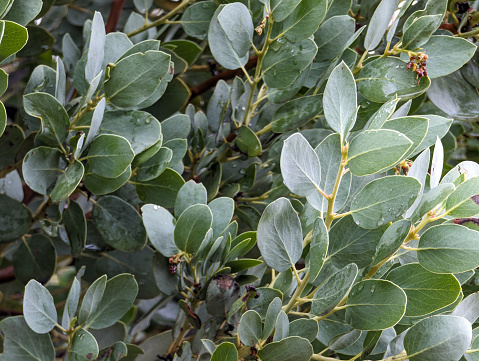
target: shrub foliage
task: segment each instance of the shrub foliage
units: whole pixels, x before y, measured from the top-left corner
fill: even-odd
[[[478,335],[479,299],[475,269],[479,266],[479,179],[477,124],[479,117],[479,62],[475,42],[479,32],[479,3],[441,0],[219,0],[170,2],[166,0],[0,0],[0,91],[0,278],[2,361],[113,360],[237,361],[379,360],[442,361],[479,359]]]

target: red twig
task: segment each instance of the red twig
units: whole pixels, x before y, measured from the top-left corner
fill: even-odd
[[[111,7],[111,9],[107,23],[105,27],[106,33],[114,32],[118,23],[122,10],[126,0],[113,0]]]
[[[0,283],[3,283],[11,281],[15,279],[14,270],[13,266],[8,266],[8,267],[1,269],[0,270]]]

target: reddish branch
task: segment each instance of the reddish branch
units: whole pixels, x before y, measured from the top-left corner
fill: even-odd
[[[454,24],[452,23],[444,23],[439,26],[439,29],[444,29],[449,31],[453,33],[453,34],[457,34],[457,30]]]
[[[11,281],[15,279],[14,270],[13,266],[8,266],[8,267],[1,269],[0,270],[0,283],[5,283]]]
[[[195,97],[205,92],[209,89],[214,87],[220,80],[226,80],[234,78],[236,76],[244,76],[242,69],[237,69],[235,70],[230,70],[224,71],[215,76],[212,77],[196,86],[191,89],[191,93],[190,100]],[[256,66],[257,61],[257,57],[255,56],[249,59],[245,66],[245,69],[248,70]]]
[[[126,0],[113,0],[110,13],[105,27],[106,33],[114,32],[118,23],[122,10]]]

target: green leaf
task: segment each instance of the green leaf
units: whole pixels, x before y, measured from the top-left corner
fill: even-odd
[[[62,43],[62,48],[63,60],[65,64],[68,74],[74,74],[75,68],[81,57],[81,53],[76,44],[69,33],[66,33],[63,38]]]
[[[343,267],[353,262],[357,264],[359,268],[364,268],[370,264],[376,251],[377,246],[385,228],[369,229],[361,228],[356,224],[351,216],[345,216],[333,225],[329,233],[329,241],[328,258],[331,258],[336,267]]]
[[[217,133],[223,121],[227,107],[229,106],[230,95],[231,93],[229,85],[223,80],[220,80],[217,84],[207,106],[207,115],[208,125],[211,131]],[[195,116],[195,123],[198,116],[204,116],[204,112],[198,112]],[[186,136],[181,137],[186,139]],[[205,132],[206,128],[202,130]]]
[[[459,316],[464,318],[468,320],[471,324],[475,323],[479,316],[477,304],[478,302],[479,293],[476,292],[470,295],[460,302],[460,304],[456,307],[452,313],[453,316]]]
[[[275,298],[284,298],[281,292],[275,289],[262,287],[256,289],[259,294],[259,297],[250,299],[247,302],[247,306],[249,309],[253,309],[259,313],[261,317],[266,317],[267,312],[271,303],[272,303]]]
[[[391,116],[396,108],[396,106],[399,102],[399,98],[393,98],[385,103],[370,117],[368,121],[364,127],[364,129],[380,129],[383,125]]]
[[[147,238],[145,229],[141,217],[133,206],[121,199],[115,196],[106,196],[99,199],[94,205],[92,212],[92,218],[96,228],[106,242],[117,249],[127,252],[133,252],[141,250],[145,246]]]
[[[361,330],[382,330],[394,326],[403,316],[405,312],[407,299],[404,291],[393,283],[385,280],[366,280],[355,284],[351,290],[346,305],[346,312],[345,317],[347,322],[356,329]]]
[[[180,162],[181,162],[187,151],[188,145],[186,139],[180,139],[176,138],[168,141],[164,143],[164,147],[169,148],[173,153],[172,157],[169,163],[170,168],[175,166],[176,165]]]
[[[351,263],[330,276],[320,287],[313,297],[311,307],[311,313],[317,316],[323,316],[329,313],[333,308],[337,306],[342,299],[348,294],[353,285],[358,273],[358,268],[355,263]]]
[[[103,21],[103,18],[100,12],[95,11],[92,22],[91,26],[90,37],[87,56],[85,67],[85,79],[90,85],[93,80],[101,71],[104,58],[104,51],[106,36],[105,29],[105,25]]]
[[[405,31],[402,38],[402,43],[401,47],[405,49],[413,50],[418,48],[428,41],[430,37],[434,32],[437,29],[438,23],[442,18],[444,16],[438,15],[425,15],[427,16],[422,16],[416,19]]]
[[[382,0],[376,9],[369,23],[366,35],[364,41],[364,46],[366,49],[366,51],[375,49],[380,43],[390,23],[392,17],[394,13],[397,8],[399,1],[397,0]]]
[[[153,0],[134,0],[134,4],[136,8],[140,13],[144,14],[150,9],[153,4]]]
[[[409,329],[404,339],[404,347],[410,361],[440,361],[459,360],[464,353],[469,347],[472,337],[472,328],[470,322],[461,317],[440,315],[423,319]]]
[[[88,154],[84,159],[88,159],[87,169],[98,175],[108,178],[115,178],[120,176],[128,168],[134,157],[134,153],[127,139],[117,135],[107,134],[103,134],[96,137],[91,144]]]
[[[376,253],[373,260],[372,265],[376,265],[393,255],[401,246],[405,240],[409,233],[412,225],[411,221],[407,220],[399,220],[388,227],[382,236],[376,248]]]
[[[332,350],[342,350],[347,348],[351,346],[357,342],[362,334],[360,330],[351,330],[337,335],[332,338],[331,339],[328,344],[328,348]]]
[[[421,189],[421,184],[416,178],[401,176],[387,176],[369,182],[357,195],[352,202],[350,211],[356,223],[363,228],[376,228],[393,220],[406,211],[414,202],[418,196]]]
[[[259,265],[263,263],[263,261],[255,259],[242,258],[242,259],[235,260],[231,261],[225,263],[225,267],[229,267],[231,269],[231,273],[236,273]]]
[[[321,181],[319,184],[320,189],[322,189],[324,193],[329,194],[333,192],[337,176],[341,161],[341,139],[339,133],[332,133],[325,138],[316,148],[315,151],[319,159],[321,166]],[[348,171],[341,179],[333,208],[334,212],[340,210],[344,205],[348,198],[349,194],[351,180],[351,176]],[[324,213],[327,211],[329,201],[318,192],[314,192],[307,197],[308,202],[317,210]]]
[[[422,267],[417,263],[410,263],[394,269],[387,275],[387,279],[403,289],[407,297],[407,306],[405,316],[410,317],[421,316],[426,315],[451,304],[456,300],[461,291],[461,287],[457,279],[451,274],[436,274],[428,271]]]
[[[357,79],[359,92],[367,99],[374,102],[384,102],[396,97],[400,97],[402,101],[412,99],[420,95],[426,91],[431,83],[428,77],[424,77],[418,82],[414,72],[406,70],[406,63],[395,57],[384,57],[368,62],[361,71]]]
[[[223,342],[216,348],[212,355],[211,360],[212,361],[237,361],[238,357],[238,352],[235,345],[229,342]]]
[[[38,282],[32,279],[25,287],[25,291],[23,305],[23,312],[25,320],[30,328],[37,333],[42,334],[48,333],[55,327],[57,320],[57,314],[53,298],[47,289]]]
[[[182,177],[174,170],[168,168],[158,177],[146,182],[139,182],[135,183],[137,193],[139,197],[143,202],[156,204],[165,207],[173,207],[175,204],[176,197],[179,190],[183,185],[185,183]]]
[[[3,31],[3,36],[0,43],[0,61],[2,61],[21,50],[26,44],[28,39],[28,32],[26,28],[14,22],[10,21],[1,21],[0,23],[4,24]]]
[[[76,258],[80,256],[83,251],[85,247],[87,236],[87,225],[85,216],[82,207],[76,202],[71,199],[68,203],[68,207],[64,210],[62,218],[63,218],[63,222],[70,244],[71,251],[72,257]]]
[[[1,101],[0,104],[0,137],[2,136],[5,130],[7,122],[7,116],[5,107],[3,103]]]
[[[386,129],[395,130],[403,134],[413,142],[413,144],[405,157],[414,154],[420,145],[424,140],[428,131],[429,125],[429,120],[424,117],[406,116],[404,117],[399,117],[395,118],[385,121],[383,125],[379,128]]]
[[[161,79],[166,76],[170,68],[170,55],[159,51],[147,51],[144,53],[136,53],[128,56],[122,59],[111,68],[110,72],[110,76],[104,87],[107,100],[118,107],[127,108],[133,107],[139,104],[146,99],[153,93],[160,83]],[[135,72],[130,70],[135,68]]]
[[[74,361],[81,361],[93,359],[93,360],[97,358],[99,353],[99,349],[98,344],[94,336],[89,332],[84,329],[78,329],[73,336],[69,350],[68,349],[69,360]]]
[[[113,277],[121,273],[126,273],[138,280],[138,292],[137,297],[143,299],[153,298],[159,295],[160,291],[156,286],[155,277],[152,266],[155,253],[150,247],[144,247],[141,251],[133,253],[127,253],[117,250],[109,252],[104,256],[97,260],[95,264],[98,274],[105,274],[109,277]]]
[[[47,194],[50,190],[53,184],[57,179],[59,172],[60,174],[59,164],[61,153],[57,148],[42,147],[31,149],[25,156],[23,162],[22,169],[25,182],[31,189],[41,194]]]
[[[107,281],[107,276],[103,275],[92,283],[85,294],[82,300],[81,306],[78,315],[78,323],[83,325],[96,310],[104,294]]]
[[[242,125],[238,130],[237,136],[235,139],[236,144],[240,150],[248,155],[248,157],[256,157],[262,155],[262,146],[260,141],[254,131],[248,127]]]
[[[318,47],[318,53],[315,58],[315,62],[331,61],[337,57],[343,50],[345,46],[353,35],[355,31],[355,21],[348,15],[343,15],[339,16],[334,16],[327,19],[320,27],[314,35],[314,40]],[[328,18],[331,11],[331,7],[340,1],[335,0],[328,11]]]
[[[29,231],[32,225],[33,216],[31,211],[24,205],[20,202],[6,195],[0,194],[0,243],[7,241],[12,241],[20,237]]]
[[[442,225],[434,226],[425,231],[420,238],[418,245],[417,257],[420,264],[429,271],[436,273],[458,273],[473,269],[479,266],[479,241],[478,232],[459,225],[451,224],[446,224]]]
[[[319,95],[315,95],[311,96],[304,96],[290,100],[279,107],[274,113],[271,122],[273,132],[278,133],[285,133],[289,131],[294,130],[308,122],[321,112],[322,108],[322,97]]]
[[[294,9],[282,23],[283,27],[282,34],[289,40],[293,42],[297,42],[307,38],[314,34],[324,18],[326,14],[328,5],[327,1],[323,0],[302,0]]]
[[[269,49],[264,58],[262,65],[263,79],[269,88],[284,88],[290,86],[301,73],[312,61],[317,52],[317,47],[313,40],[308,38],[299,42],[290,42],[284,38],[279,38],[270,45]]]
[[[72,321],[76,314],[78,308],[81,291],[81,285],[79,280],[76,276],[70,289],[66,300],[62,318],[62,324],[61,324],[64,329],[69,329]]]
[[[3,18],[13,5],[13,0],[1,0],[0,3],[0,18]]]
[[[248,52],[251,47],[254,30],[254,27],[250,13],[247,7],[243,3],[238,2],[228,4],[222,8],[221,12],[218,14],[217,19],[226,37],[232,45],[234,51],[241,57],[248,53]]]
[[[29,280],[33,279],[43,284],[49,280],[55,271],[57,254],[54,246],[50,238],[40,234],[36,234],[21,243],[19,247],[15,252],[13,256],[13,263],[15,276],[17,280],[25,284],[29,283]]]
[[[257,245],[266,263],[277,271],[282,272],[295,265],[301,256],[302,250],[302,234],[300,221],[298,216],[291,204],[286,198],[281,198],[269,204],[264,211],[258,224],[257,237]]]
[[[185,114],[176,114],[166,119],[161,122],[162,132],[163,138],[165,142],[174,139],[185,139],[187,138],[191,128],[191,123],[189,117]]]
[[[73,193],[80,182],[84,174],[84,169],[83,164],[76,160],[75,159],[74,163],[69,165],[65,170],[58,178],[56,184],[51,192],[50,196],[53,202],[59,202],[67,198]]]
[[[389,169],[401,160],[412,146],[412,141],[401,133],[396,131],[381,129],[379,130],[367,130],[360,133],[352,140],[349,149],[347,163],[352,174],[358,176],[363,176],[380,172]]]
[[[446,211],[448,215],[457,218],[462,218],[471,217],[479,213],[479,177],[474,177],[459,185],[453,193],[448,196],[446,203]]]
[[[186,61],[189,65],[193,65],[203,50],[198,44],[190,40],[178,39],[180,40],[171,40],[167,42],[162,44],[163,47],[173,50],[178,56]]]
[[[212,219],[213,217],[211,211],[208,206],[201,204],[197,204],[189,207],[182,213],[177,222],[174,232],[174,237],[175,243],[179,250],[189,253],[195,253],[199,248],[205,236],[212,224]]]
[[[289,268],[287,271],[279,273],[277,277],[275,278],[273,283],[271,286],[276,289],[280,291],[285,295],[289,294],[293,283],[293,271]],[[285,335],[283,338],[286,337]]]
[[[24,103],[23,103],[25,110],[29,115],[41,119],[41,130],[36,137],[47,145],[56,146],[61,145],[66,139],[68,135],[68,129],[70,125],[68,114],[64,108],[52,95],[45,93],[32,93],[24,96]]]
[[[421,46],[423,50],[428,55],[427,64],[428,76],[432,79],[442,77],[458,70],[472,58],[476,50],[476,46],[465,39],[442,35],[433,35],[427,42]]]
[[[8,80],[9,76],[2,68],[0,71],[0,95],[3,95],[7,89],[8,87]],[[3,133],[3,130],[2,131]]]
[[[281,310],[278,315],[277,320],[276,318],[275,330],[274,334],[273,341],[279,341],[287,337],[289,333],[289,321],[288,317],[285,312]]]
[[[318,321],[311,319],[300,318],[292,321],[289,325],[289,336],[297,336],[308,339],[311,343],[315,340],[319,330],[318,325]]]
[[[434,115],[422,115],[420,116],[429,119],[429,125],[427,133],[420,145],[416,148],[415,153],[416,154],[425,149],[435,144],[438,137],[441,138],[445,136],[448,132],[452,123],[452,119],[448,119],[440,116]]]
[[[86,149],[86,148],[96,136],[103,120],[104,113],[106,105],[105,97],[104,99],[103,97],[99,103],[98,103],[93,112],[91,121],[90,126],[87,137],[83,145],[82,150]]]
[[[161,175],[168,165],[171,160],[174,152],[170,149],[165,147],[161,147],[156,153],[145,162],[141,164],[138,168],[137,173],[137,180],[141,182],[142,181],[148,181],[156,178]],[[135,164],[136,158],[135,161],[131,164]]]
[[[4,178],[0,179],[0,193],[8,196],[20,202],[22,202],[24,198],[23,184],[19,174],[17,170],[14,170],[6,175]]]
[[[107,281],[105,290],[96,310],[88,317],[86,327],[89,327],[93,329],[100,329],[108,327],[117,322],[130,308],[135,300],[138,293],[138,285],[133,275],[129,274],[120,274]]]
[[[284,361],[309,361],[311,356],[313,355],[313,349],[309,340],[298,336],[290,336],[278,342],[273,342],[268,344],[258,351],[258,355],[262,361],[275,361],[279,360]]]
[[[113,134],[121,136],[128,140],[136,156],[137,155],[159,142],[161,146],[161,126],[158,120],[149,113],[141,111],[128,112],[120,111],[108,111],[105,112],[99,129],[101,134]]]
[[[242,234],[233,239],[231,243],[231,250],[228,254],[226,260],[232,260],[238,257],[244,256],[256,243],[256,232],[250,231]]]
[[[174,231],[176,222],[173,216],[164,208],[150,204],[146,204],[141,209],[143,221],[148,237],[154,248],[166,257],[169,257],[178,253],[178,250],[174,242]]]
[[[130,178],[132,173],[130,165],[120,176],[115,178],[111,178],[103,177],[91,172],[87,165],[87,170],[84,178],[84,182],[85,186],[88,190],[94,194],[98,195],[102,195],[114,192],[126,183]]]
[[[190,180],[183,185],[178,192],[176,200],[174,209],[176,218],[178,217],[189,207],[196,204],[200,204],[207,205],[207,194],[206,189],[202,183],[198,184],[192,180]]]
[[[189,35],[197,38],[202,40],[206,38],[211,20],[216,10],[216,3],[212,1],[201,1],[190,5],[192,6],[187,7],[181,19],[181,24],[185,32]]]
[[[324,113],[327,121],[330,127],[341,135],[341,139],[344,140],[347,134],[355,124],[357,110],[356,87],[353,75],[345,63],[341,62],[332,72],[328,80],[324,93]]]
[[[7,317],[0,322],[0,329],[4,335],[3,344],[3,351],[0,355],[4,360],[41,361],[52,361],[55,357],[55,350],[51,338],[49,334],[39,334],[33,331],[27,324],[23,316],[14,316],[12,317]],[[28,342],[19,342],[19,340],[28,340]]]
[[[299,4],[302,0],[271,0],[270,3],[271,8],[271,12],[275,21],[279,22],[284,20]]]
[[[321,270],[324,263],[324,259],[327,253],[329,244],[329,234],[323,219],[319,217],[317,217],[314,223],[313,231],[311,239],[310,248],[309,258],[310,270],[310,278],[313,282],[317,278]]]
[[[241,341],[245,346],[252,347],[256,345],[261,340],[263,332],[263,326],[262,321],[260,316],[257,312],[253,310],[249,310],[244,313],[241,318],[239,323],[238,330],[238,334]]]
[[[267,311],[264,324],[263,331],[262,339],[266,339],[270,336],[274,329],[278,315],[280,312],[282,308],[282,303],[280,298],[274,298],[269,305]]]
[[[233,198],[224,197],[220,197],[215,199],[208,204],[213,216],[213,219],[211,227],[213,230],[213,240],[222,235],[224,231],[225,231],[234,215],[235,205]]]
[[[216,61],[224,67],[228,69],[236,69],[245,65],[249,58],[248,51],[244,49],[247,40],[252,39],[252,31],[251,33],[251,37],[249,37],[249,29],[253,30],[252,20],[248,10],[240,10],[240,14],[234,15],[234,19],[238,15],[245,19],[246,19],[245,28],[241,29],[238,29],[238,34],[241,40],[239,47],[235,48],[234,44],[230,40],[228,36],[234,36],[231,32],[226,33],[225,30],[220,23],[220,15],[227,6],[238,4],[241,3],[232,3],[234,4],[222,5],[216,9],[210,23],[208,33],[208,43],[211,52]],[[240,54],[238,53],[236,49],[244,51]],[[238,24],[237,28],[240,28],[240,24]],[[225,21],[224,16],[222,21]]]
[[[306,196],[318,191],[321,178],[321,169],[318,157],[316,153],[312,148],[307,140],[299,133],[295,133],[285,140],[281,155],[281,170],[285,185],[294,193],[298,195]]]

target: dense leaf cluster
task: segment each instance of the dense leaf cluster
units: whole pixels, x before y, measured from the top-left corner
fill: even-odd
[[[476,270],[479,266],[479,176],[477,128],[479,117],[479,57],[475,43],[479,33],[479,2],[390,0],[206,0],[0,0],[0,317],[1,361],[46,361],[259,360],[266,361],[353,360],[470,361],[479,360],[479,302]]]

